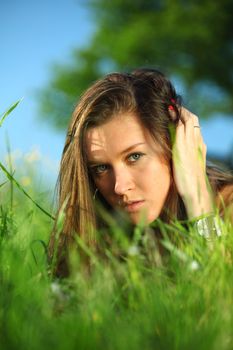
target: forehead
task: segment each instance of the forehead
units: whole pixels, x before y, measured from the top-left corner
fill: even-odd
[[[87,130],[86,137],[86,150],[88,158],[112,155],[114,155],[122,152],[129,147],[135,144],[139,143],[143,143],[150,146],[155,145],[155,143],[151,136],[149,132],[142,124],[137,116],[129,114],[122,114],[113,117],[106,123],[100,126],[94,127]]]

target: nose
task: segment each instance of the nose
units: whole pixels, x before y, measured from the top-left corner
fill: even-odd
[[[115,193],[119,195],[123,195],[127,193],[127,191],[132,190],[134,187],[134,183],[131,174],[125,169],[121,169],[121,171],[115,174],[115,185],[114,189]]]

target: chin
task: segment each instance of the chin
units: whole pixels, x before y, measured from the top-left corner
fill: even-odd
[[[136,225],[140,224],[147,225],[148,225],[158,218],[159,215],[145,213],[145,212],[146,211],[142,212],[131,213],[130,218],[131,222]]]

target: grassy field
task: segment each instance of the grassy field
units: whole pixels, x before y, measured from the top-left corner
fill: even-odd
[[[47,214],[51,209],[51,196],[38,187],[35,176],[27,190],[17,181],[17,170],[10,163],[6,169],[1,168],[0,186],[0,349],[41,349],[141,349],[204,349],[233,349],[233,241],[232,228],[228,222],[224,224],[222,237],[211,242],[206,241],[191,229],[186,230],[179,225],[161,226],[164,236],[162,244],[167,254],[161,259],[156,246],[150,236],[150,230],[145,236],[138,226],[132,238],[127,239],[127,233],[116,227],[112,227],[113,247],[105,249],[107,259],[101,260],[86,248],[83,242],[77,241],[78,250],[83,251],[90,257],[92,264],[92,272],[88,277],[80,265],[78,254],[71,255],[72,273],[68,279],[56,280],[49,275],[46,254],[46,248],[53,221]],[[116,258],[115,253],[119,248],[123,253],[124,259]]]

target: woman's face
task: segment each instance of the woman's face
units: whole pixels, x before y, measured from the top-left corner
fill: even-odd
[[[108,203],[114,208],[121,208],[128,213],[132,222],[136,225],[142,218],[149,224],[159,216],[164,204],[169,190],[171,179],[171,174],[169,165],[159,150],[159,148],[151,136],[148,130],[143,126],[135,115],[125,114],[115,116],[103,125],[91,128],[87,131],[86,142],[88,165],[94,180],[96,186]]]

